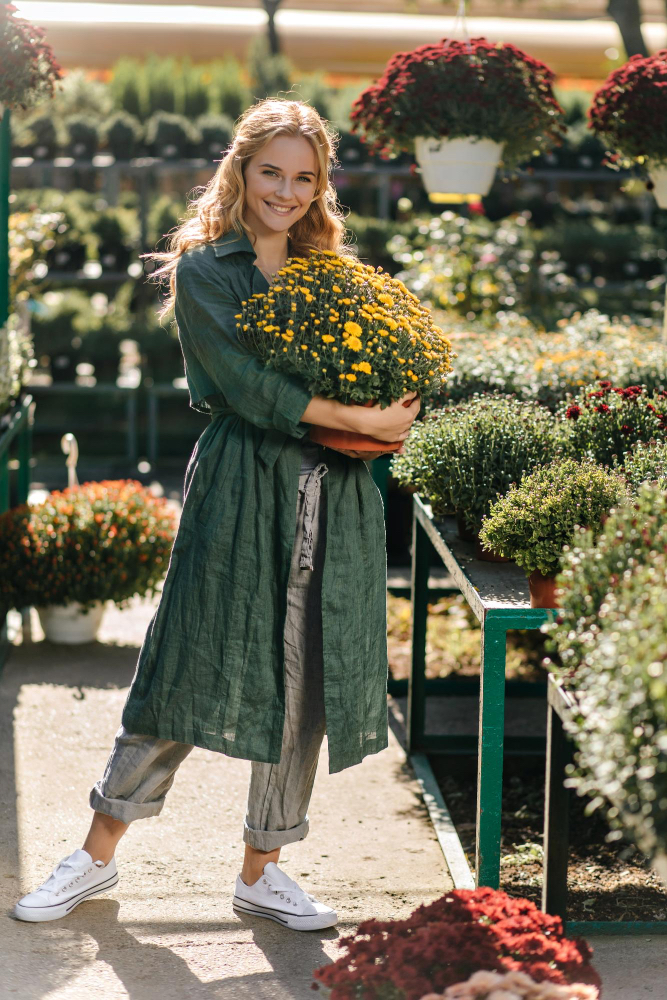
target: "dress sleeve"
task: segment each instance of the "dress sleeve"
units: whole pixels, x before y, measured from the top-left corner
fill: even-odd
[[[240,302],[226,282],[206,273],[205,268],[183,256],[179,260],[176,271],[175,316],[187,366],[189,353],[194,357],[203,371],[206,382],[222,394],[226,402],[245,420],[263,429],[276,429],[296,438],[302,438],[311,426],[299,420],[313,397],[298,377],[274,371],[241,344],[236,331],[236,315],[240,310]]]

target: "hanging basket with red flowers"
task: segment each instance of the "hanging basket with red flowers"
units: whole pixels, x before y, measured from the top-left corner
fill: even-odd
[[[499,161],[508,171],[561,142],[564,131],[563,112],[552,90],[554,75],[546,65],[512,45],[477,38],[464,42],[447,39],[392,56],[382,77],[359,95],[352,107],[352,128],[379,157],[389,160],[404,151],[414,152],[421,168],[425,186],[432,195],[444,192],[485,194],[489,190]]]
[[[53,96],[55,82],[62,78],[62,72],[50,46],[46,43],[44,29],[34,26],[27,20],[13,16],[18,8],[10,3],[0,3],[0,119],[5,107],[27,109]]]
[[[618,168],[641,164],[648,170],[659,206],[667,208],[667,49],[663,49],[648,57],[634,55],[622,66],[612,72],[594,96],[589,112],[589,127],[608,145],[607,164]]]

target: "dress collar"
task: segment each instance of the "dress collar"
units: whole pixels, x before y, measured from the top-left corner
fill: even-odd
[[[248,236],[245,232],[241,237],[233,228],[212,243],[216,257],[221,257],[240,252],[249,252],[257,256]]]

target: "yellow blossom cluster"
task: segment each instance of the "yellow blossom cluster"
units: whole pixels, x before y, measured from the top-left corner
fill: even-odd
[[[385,405],[412,390],[425,397],[436,394],[450,369],[451,343],[435,323],[432,314],[402,282],[354,258],[325,250],[312,250],[310,257],[290,257],[266,293],[256,293],[246,302],[236,318],[240,338],[274,368],[303,376],[312,392],[354,402],[376,400]]]

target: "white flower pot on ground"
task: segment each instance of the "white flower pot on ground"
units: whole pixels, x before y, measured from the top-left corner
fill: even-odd
[[[80,602],[71,602],[65,605],[58,605],[36,608],[46,639],[55,643],[77,644],[94,641],[102,621],[106,603],[98,600],[88,613],[82,613]]]
[[[418,137],[415,141],[415,155],[421,170],[424,185],[428,193],[452,193],[486,195],[490,190],[502,152],[504,143],[498,143],[489,139],[479,139],[472,137],[454,139]]]
[[[662,166],[658,167],[654,167],[649,170],[649,176],[654,185],[653,192],[657,203],[660,208],[667,208],[667,167]]]

